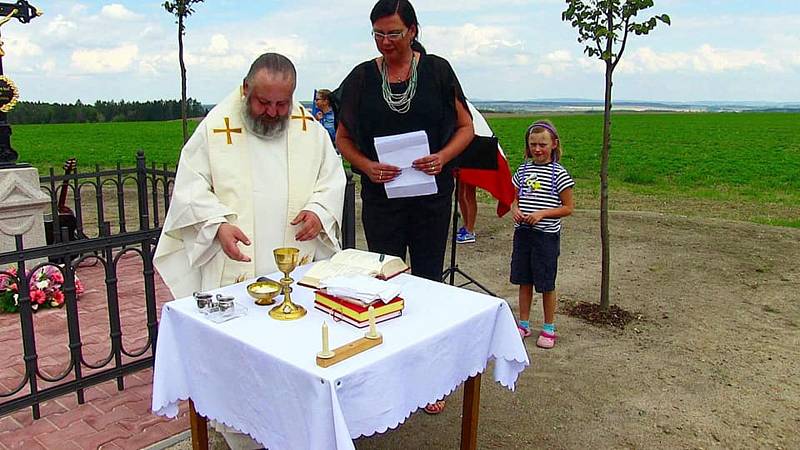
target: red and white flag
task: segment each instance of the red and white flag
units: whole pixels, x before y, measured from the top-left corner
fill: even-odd
[[[507,159],[498,143],[497,154],[497,170],[462,168],[458,170],[458,180],[466,184],[477,186],[487,191],[498,201],[497,212],[498,217],[505,215],[510,209],[516,195],[516,190],[511,180],[511,174]],[[473,117],[475,135],[490,137],[494,135],[486,120],[472,104],[466,102]]]

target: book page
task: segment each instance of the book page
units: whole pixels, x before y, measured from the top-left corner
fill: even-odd
[[[346,249],[332,256],[331,261],[336,263],[360,267],[369,271],[375,275],[380,275],[384,277],[388,277],[394,275],[407,269],[408,267],[402,259],[398,257],[390,255],[383,255],[376,253],[354,249]]]
[[[315,263],[306,273],[298,283],[315,287],[319,287],[320,281],[331,277],[337,276],[361,274],[369,276],[377,276],[380,270],[366,268],[361,266],[338,263],[331,260],[323,260]]]

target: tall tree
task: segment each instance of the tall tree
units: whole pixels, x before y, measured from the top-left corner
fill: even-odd
[[[610,303],[609,295],[610,273],[610,249],[608,227],[608,163],[611,144],[611,120],[613,73],[623,55],[630,34],[646,35],[655,28],[659,21],[667,25],[671,23],[667,14],[656,15],[640,22],[635,20],[638,13],[653,6],[654,0],[566,0],[567,8],[562,14],[562,20],[569,21],[578,32],[578,42],[585,44],[584,52],[591,57],[597,57],[605,63],[605,95],[603,141],[600,175],[601,183],[600,195],[601,199],[601,244],[602,248],[601,289],[600,308],[607,309]]]
[[[186,106],[187,92],[186,69],[183,54],[183,37],[185,33],[185,19],[194,12],[194,5],[203,2],[203,0],[175,0],[173,1],[166,1],[163,5],[166,11],[176,16],[177,20],[178,30],[179,62],[180,66],[182,97],[181,106],[182,126],[184,143],[188,140],[187,114]]]

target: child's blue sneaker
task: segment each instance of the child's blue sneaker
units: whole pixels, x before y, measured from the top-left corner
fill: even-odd
[[[458,235],[456,241],[460,244],[472,243],[476,242],[476,235],[465,230],[465,233],[462,235]]]

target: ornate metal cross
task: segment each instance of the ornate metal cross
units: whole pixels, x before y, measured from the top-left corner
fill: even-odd
[[[0,80],[5,80],[0,83],[0,104],[7,99],[3,106],[7,106],[4,110],[0,108],[0,169],[7,168],[17,167],[16,163],[18,156],[17,152],[10,145],[11,127],[7,121],[6,112],[12,108],[18,95],[16,87],[12,81],[4,76],[3,71],[2,58],[4,54],[2,50],[2,41],[0,41]],[[28,23],[34,18],[42,15],[42,11],[35,7],[29,4],[27,0],[20,0],[14,3],[10,3],[0,2],[0,26],[2,26],[11,20],[15,18],[22,23]]]

